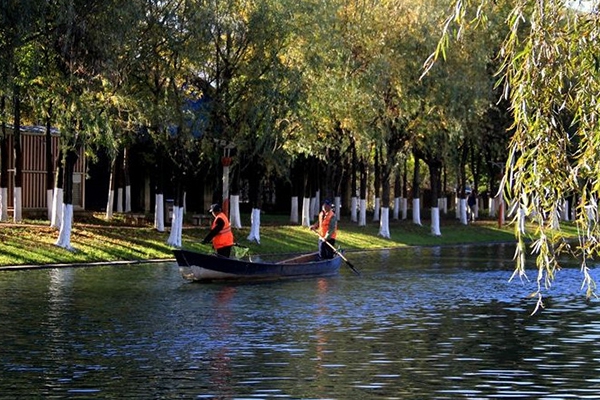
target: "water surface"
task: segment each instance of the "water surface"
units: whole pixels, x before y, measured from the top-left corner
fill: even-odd
[[[363,275],[358,278],[346,267],[338,277],[255,284],[191,284],[184,281],[173,263],[7,272],[0,273],[0,370],[0,398],[287,398],[320,399],[380,398],[388,399],[459,398],[593,398],[600,394],[599,302],[585,300],[578,268],[564,268],[545,298],[545,309],[531,316],[535,303],[526,296],[536,288],[533,282],[508,281],[513,269],[512,246],[427,248],[346,254]]]

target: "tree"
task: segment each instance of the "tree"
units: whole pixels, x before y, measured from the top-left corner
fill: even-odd
[[[445,54],[450,36],[477,25],[484,29],[483,36],[498,29],[499,25],[485,22],[488,16],[507,15],[504,28],[509,32],[500,48],[501,64],[498,72],[504,87],[504,95],[510,102],[514,118],[514,129],[503,184],[505,197],[514,204],[516,221],[520,226],[519,216],[527,216],[535,226],[535,239],[531,246],[536,262],[538,307],[543,307],[542,295],[552,282],[559,267],[559,255],[570,251],[581,259],[581,269],[588,297],[594,293],[595,283],[589,273],[588,261],[595,257],[600,249],[597,203],[600,193],[597,177],[600,173],[597,152],[599,113],[596,98],[600,86],[596,39],[600,33],[600,27],[596,22],[597,14],[577,9],[579,2],[559,2],[555,3],[518,1],[509,3],[484,0],[480,2],[457,2],[453,12],[448,18],[442,39],[430,62]],[[563,200],[575,193],[578,199],[575,223],[581,239],[575,244],[565,242],[560,235],[559,219]],[[525,247],[526,233],[517,228],[518,249],[515,276],[526,276]]]

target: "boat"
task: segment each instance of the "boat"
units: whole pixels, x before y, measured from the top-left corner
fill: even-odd
[[[321,259],[318,253],[288,255],[263,255],[240,258],[228,258],[214,254],[206,254],[182,249],[174,250],[174,254],[181,273],[184,279],[197,282],[242,281],[251,281],[274,280],[296,278],[332,276],[338,274],[343,257],[338,252],[333,259]]]

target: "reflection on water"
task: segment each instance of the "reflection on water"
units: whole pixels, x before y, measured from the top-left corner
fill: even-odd
[[[184,282],[174,264],[9,272],[0,273],[0,327],[1,363],[0,398],[64,397],[85,398],[301,398],[305,399],[396,398],[591,398],[600,392],[600,352],[596,345],[600,337],[598,301],[586,301],[580,287],[582,277],[577,268],[563,268],[546,299],[546,310],[531,317],[534,303],[525,296],[535,288],[534,283],[508,282],[513,266],[513,247],[497,245],[481,247],[429,248],[346,254],[363,275],[359,277],[344,269],[339,277],[241,285],[201,285]]]

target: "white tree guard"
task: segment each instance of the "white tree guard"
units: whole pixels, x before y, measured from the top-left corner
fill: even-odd
[[[307,227],[311,225],[312,218],[311,217],[311,199],[306,197],[303,198],[302,213],[302,226]]]
[[[420,200],[420,198],[413,199],[412,206],[413,204],[413,214],[412,212],[413,219],[413,223],[420,226],[422,225],[420,215]]]
[[[335,196],[334,201],[335,210],[338,220],[341,213],[342,205],[340,196]]]
[[[61,221],[58,239],[55,243],[56,246],[72,251],[73,249],[70,241],[71,237],[73,214],[73,204],[63,204],[61,213],[62,217],[62,221]]]
[[[4,222],[8,221],[8,188],[0,188],[0,222]]]
[[[568,200],[564,200],[561,207],[561,219],[565,221],[569,221],[570,220],[569,215],[569,202]]]
[[[154,228],[158,231],[163,233],[165,229],[164,224],[164,194],[156,194],[155,197],[156,201],[155,202],[155,209]]]
[[[259,209],[254,208],[252,209],[251,218],[251,224],[250,233],[248,237],[247,236],[247,240],[256,242],[256,243],[260,244],[260,216],[261,210]]]
[[[169,237],[167,241],[167,244],[174,247],[181,247],[182,241],[182,232],[184,212],[184,208],[180,206],[173,206],[173,217],[171,221],[171,228]]]
[[[22,188],[20,187],[14,187],[13,191],[13,221],[16,222],[21,222],[22,220]]]
[[[432,207],[434,208],[431,208],[431,233],[435,236],[441,236],[440,223],[440,209],[436,207]]]
[[[55,188],[53,195],[52,215],[51,222],[51,227],[55,228],[60,230],[63,219],[63,192],[64,192],[62,188]]]
[[[298,223],[299,219],[299,208],[298,210],[299,205],[299,201],[298,196],[293,196],[292,195],[291,200],[290,222],[290,223],[294,224]]]
[[[461,198],[459,201],[459,208],[458,206],[459,212],[459,218],[460,222],[464,225],[468,225],[467,214],[467,200]]]
[[[241,218],[240,207],[239,195],[232,195],[230,199],[230,223],[232,227],[238,229],[242,228]]]
[[[391,237],[389,226],[389,207],[382,207],[381,210],[381,217],[379,223],[379,231],[378,235],[384,237],[382,238],[390,239]]]
[[[401,206],[402,216],[402,220],[406,220],[407,219],[408,211],[408,199],[406,198],[401,198]]]
[[[351,199],[351,221],[353,222],[357,222],[358,220],[358,198],[354,196]]]
[[[113,207],[114,201],[115,191],[111,189],[108,194],[108,198],[107,202],[105,219],[107,220],[111,220],[113,216]]]
[[[366,199],[360,199],[360,208],[359,213],[358,226],[366,226],[367,222],[366,221]]]
[[[49,189],[48,188],[46,198],[47,196],[47,217],[49,221],[51,220],[52,216],[53,193],[53,189]]]
[[[399,220],[400,206],[400,199],[399,197],[395,197],[394,200],[393,219],[395,220]]]
[[[117,191],[117,203],[116,212],[121,213],[123,212],[123,188],[118,188]]]
[[[126,185],[125,190],[125,210],[123,210],[127,213],[131,212],[131,187],[130,185]]]
[[[440,213],[447,214],[447,199],[446,197],[442,197],[438,199],[438,208],[440,209]]]
[[[488,212],[489,217],[496,217],[497,205],[497,203],[496,198],[492,197],[491,196],[488,200],[488,206],[489,214]]]
[[[374,201],[374,210],[373,221],[375,222],[379,221],[380,215],[380,211],[381,205],[380,207],[381,199],[378,197],[376,197]]]

